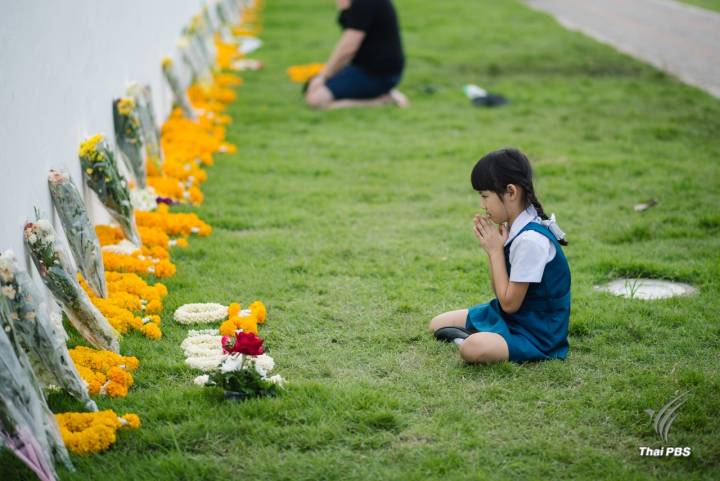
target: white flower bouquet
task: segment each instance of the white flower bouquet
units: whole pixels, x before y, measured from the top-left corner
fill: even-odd
[[[186,117],[191,120],[196,120],[196,115],[191,105],[186,93],[181,84],[174,67],[172,59],[169,57],[165,57],[162,61],[162,68],[164,76],[173,94],[175,104],[181,109]]]
[[[122,97],[114,100],[112,105],[114,126],[116,143],[120,151],[123,160],[135,179],[138,187],[144,189],[147,184],[147,173],[143,149],[143,145],[141,135],[141,122],[134,97]]]
[[[161,146],[160,133],[156,120],[152,100],[152,93],[149,86],[136,83],[131,83],[126,90],[127,96],[134,98],[140,122],[141,134],[147,161],[155,166],[158,172],[163,162],[163,155]]]
[[[48,183],[53,203],[61,221],[72,254],[78,269],[96,294],[100,297],[107,297],[107,290],[101,248],[99,241],[92,223],[89,218],[82,198],[71,178],[65,171],[51,170],[48,177]]]
[[[34,263],[43,282],[60,304],[74,327],[81,335],[85,339],[95,347],[101,349],[119,352],[119,346],[118,335],[98,309],[93,305],[85,292],[79,284],[75,272],[63,247],[56,239],[54,230],[47,220],[41,219],[34,223],[28,222],[24,228],[24,239]]]
[[[223,388],[226,398],[240,400],[253,397],[274,396],[278,394],[278,390],[284,385],[285,381],[280,375],[268,376],[274,367],[274,360],[264,352],[262,345],[264,340],[252,333],[248,333],[238,330],[234,336],[222,336],[221,343],[223,353],[227,354],[222,360],[220,365],[211,370],[209,374],[196,377],[194,382],[199,385]]]
[[[90,399],[86,385],[78,373],[64,342],[64,333],[60,332],[51,319],[45,303],[40,296],[28,274],[19,268],[12,251],[5,251],[0,256],[0,289],[7,300],[13,327],[24,349],[39,361],[39,366],[45,369],[52,377],[54,383],[81,402],[91,411],[98,411],[95,402]]]
[[[120,226],[126,238],[137,245],[142,245],[137,229],[131,200],[126,179],[119,173],[113,153],[102,134],[97,134],[83,142],[80,147],[79,156],[87,185],[96,193],[101,203],[105,206],[112,217]]]
[[[6,298],[0,295],[0,440],[8,448],[43,480],[57,480],[53,459],[60,460],[69,470],[74,470],[53,414],[49,409],[25,354],[21,349],[10,319],[10,311]]]

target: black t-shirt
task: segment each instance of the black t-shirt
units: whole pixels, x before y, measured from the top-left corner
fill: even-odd
[[[382,75],[396,75],[402,72],[405,63],[397,16],[395,10],[390,0],[352,0],[351,6],[347,9],[340,12],[338,20],[343,29],[354,29],[366,32],[365,37],[351,63],[371,74]]]

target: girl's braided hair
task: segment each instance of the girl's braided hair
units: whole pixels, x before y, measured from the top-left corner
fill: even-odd
[[[536,195],[533,182],[533,173],[528,157],[516,148],[505,148],[488,153],[479,160],[474,167],[471,174],[471,183],[474,190],[479,191],[485,190],[494,192],[500,197],[506,192],[508,184],[515,184],[523,189],[525,205],[533,205],[541,219],[545,220],[549,219]],[[565,239],[558,241],[563,245],[568,245]]]

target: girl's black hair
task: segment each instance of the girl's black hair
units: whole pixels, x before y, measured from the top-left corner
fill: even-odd
[[[513,184],[522,188],[526,206],[533,205],[541,219],[545,220],[549,219],[536,195],[533,183],[533,174],[529,160],[520,150],[513,148],[505,148],[488,153],[479,160],[474,167],[471,174],[471,183],[474,190],[479,191],[485,190],[494,192],[500,197],[506,192],[508,184]],[[564,239],[559,242],[565,246],[567,243]]]

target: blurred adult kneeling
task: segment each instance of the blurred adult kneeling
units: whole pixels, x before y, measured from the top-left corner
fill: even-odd
[[[393,105],[404,107],[408,105],[407,97],[394,88],[400,83],[405,62],[397,15],[391,0],[335,0],[339,11],[338,20],[343,32],[323,70],[310,81],[306,93],[306,101],[311,107],[322,108],[366,107],[370,106]]]

